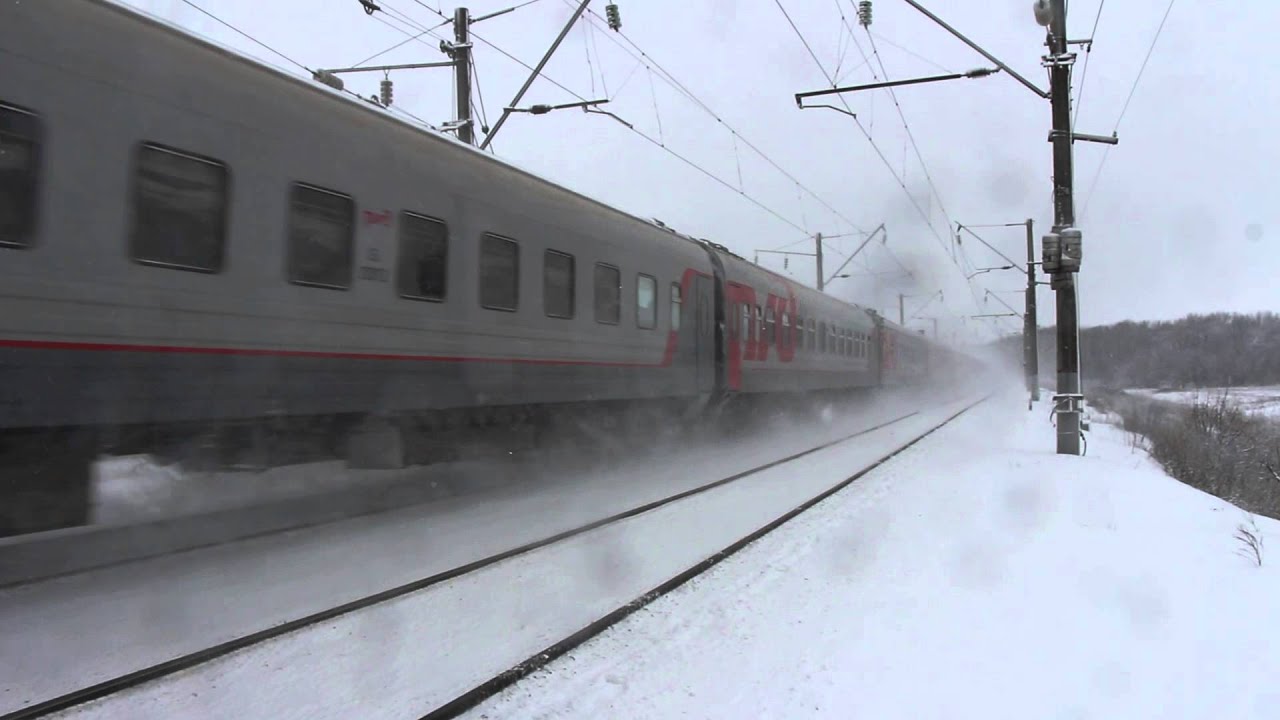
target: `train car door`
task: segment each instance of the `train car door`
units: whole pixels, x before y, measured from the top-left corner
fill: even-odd
[[[711,278],[697,274],[695,285],[695,342],[697,387],[699,393],[712,393],[715,389],[715,347],[714,338],[715,324],[712,310],[713,306],[713,283]]]

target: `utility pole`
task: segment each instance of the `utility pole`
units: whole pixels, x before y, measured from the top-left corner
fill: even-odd
[[[1042,266],[1052,279],[1051,286],[1057,293],[1058,363],[1058,389],[1054,396],[1054,411],[1057,418],[1057,453],[1079,455],[1081,446],[1081,414],[1083,403],[1080,380],[1076,275],[1080,268],[1081,250],[1081,232],[1074,227],[1072,145],[1075,140],[1115,145],[1119,137],[1073,133],[1071,125],[1070,96],[1070,72],[1076,56],[1067,50],[1071,44],[1090,44],[1092,39],[1070,41],[1066,34],[1066,0],[1034,0],[1033,10],[1037,23],[1048,28],[1046,43],[1050,52],[1042,58],[1042,64],[1049,70],[1051,86],[1047,93],[926,8],[917,0],[903,0],[983,56],[1040,98],[1051,100],[1052,128],[1049,137],[1054,147],[1054,227],[1042,240]],[[797,94],[798,105],[807,97],[866,89],[860,86]],[[896,82],[902,84],[947,80],[952,78],[940,76]],[[963,77],[983,77],[991,73],[980,71]]]
[[[1028,392],[1032,402],[1039,401],[1038,340],[1038,332],[1033,220],[1028,217],[1026,224],[1027,265],[1026,267],[1027,283],[1025,303],[1024,352],[1024,362]]]
[[[1054,397],[1057,420],[1057,454],[1079,455],[1081,448],[1081,413],[1083,402],[1080,381],[1076,279],[1080,258],[1080,233],[1075,228],[1070,87],[1070,73],[1075,57],[1068,49],[1065,0],[1049,0],[1048,44],[1049,54],[1042,60],[1050,71],[1052,119],[1054,228],[1045,239],[1045,270],[1052,275],[1051,287],[1056,291],[1057,343],[1057,392]]]
[[[905,326],[905,307],[904,303],[905,295],[901,293],[898,294],[899,316],[899,325]]]
[[[817,276],[816,280],[817,284],[817,291],[824,292],[825,283],[824,276],[824,260],[822,242],[823,234],[819,232],[815,234],[815,255]]]
[[[468,145],[474,145],[474,129],[471,108],[471,44],[469,38],[470,17],[467,7],[455,8],[454,25],[455,42],[452,57],[455,67],[457,138]]]

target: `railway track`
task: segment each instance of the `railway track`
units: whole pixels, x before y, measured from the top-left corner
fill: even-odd
[[[920,412],[912,412],[733,474],[480,559],[302,617],[80,688],[1,715],[0,720],[24,720],[48,716],[89,702],[99,700],[193,668],[244,649],[447,582],[508,560],[701,494],[915,417]],[[979,399],[866,467],[745,537],[562,640],[428,713],[425,718],[455,717],[608,628],[660,596],[676,588],[841,489],[934,432],[978,403]]]
[[[444,720],[457,717],[549,664],[643,608],[680,587],[854,482],[948,424],[984,400],[985,396],[961,409],[919,435],[765,525],[720,550],[574,633],[536,653],[525,660],[422,716],[421,720]],[[825,446],[844,441],[838,440]]]

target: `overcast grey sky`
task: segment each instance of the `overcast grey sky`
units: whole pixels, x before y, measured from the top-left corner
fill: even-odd
[[[598,24],[576,26],[544,73],[583,98],[610,98],[609,110],[735,187],[726,188],[609,118],[572,111],[512,117],[493,143],[498,156],[628,211],[723,244],[741,254],[804,242],[806,233],[845,234],[852,228],[745,145],[750,142],[863,231],[886,222],[889,248],[870,247],[857,271],[874,270],[888,275],[837,280],[830,292],[896,315],[896,293],[926,294],[943,288],[945,300],[918,311],[922,317],[940,317],[945,333],[987,323],[961,316],[1004,310],[995,301],[979,302],[985,290],[1016,290],[1022,281],[1016,272],[990,272],[967,283],[944,249],[956,221],[969,225],[1036,220],[1037,235],[1051,223],[1049,105],[1006,75],[898,89],[897,96],[925,163],[918,162],[886,91],[846,96],[874,145],[851,118],[827,109],[797,110],[792,95],[829,86],[774,0],[619,0],[624,34],[740,134],[741,140],[633,55],[635,49]],[[1085,326],[1131,319],[1168,319],[1194,312],[1280,310],[1280,213],[1276,198],[1280,143],[1272,130],[1280,110],[1269,30],[1280,25],[1280,4],[1270,0],[1176,0],[1095,188],[1093,182],[1106,146],[1081,143],[1076,146],[1077,212],[1086,241],[1080,306]],[[191,0],[309,68],[348,66],[441,22],[442,0],[377,0],[386,10],[370,19],[355,0]],[[1166,7],[1167,0],[1125,0],[1105,4],[1082,89],[1083,50],[1073,77],[1080,133],[1111,134]],[[875,0],[872,34],[888,77],[898,79],[989,64],[901,0]],[[1044,31],[1033,20],[1030,0],[927,0],[928,7],[1044,88]],[[867,38],[850,0],[780,0],[826,69],[848,85],[883,76]],[[532,65],[577,5],[569,0],[539,0],[517,11],[474,25],[475,34]],[[436,124],[452,119],[452,81],[448,69],[396,72],[395,106]],[[294,73],[301,71],[201,14],[183,0],[125,0],[130,4]],[[494,121],[529,72],[488,45],[477,41],[476,68],[487,117]],[[443,60],[436,38],[427,35],[377,58],[377,64]],[[1070,37],[1088,37],[1100,0],[1069,2]],[[977,231],[1015,259],[1026,253],[1020,228]],[[761,263],[812,284],[812,260],[763,255]],[[575,96],[539,78],[523,104],[573,102]],[[965,236],[966,268],[1003,264],[999,258]],[[853,236],[831,240],[828,273],[860,240]],[[916,271],[915,287],[890,287],[897,265],[889,252]],[[348,76],[348,87],[367,95],[377,92],[378,75]],[[517,0],[469,0],[473,16],[512,6]],[[1041,323],[1053,323],[1052,296],[1041,292]],[[788,220],[780,220],[739,196],[740,188]],[[1020,309],[1020,295],[1000,294]],[[590,5],[603,17],[606,0]],[[907,300],[910,315],[923,300]]]

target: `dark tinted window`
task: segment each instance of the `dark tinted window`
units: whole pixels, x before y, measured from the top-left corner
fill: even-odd
[[[543,291],[544,309],[547,316],[560,318],[573,318],[575,313],[575,263],[574,256],[548,249],[544,255]]]
[[[32,113],[0,102],[0,246],[26,247],[32,243],[36,222],[40,143],[42,134],[39,119]]]
[[[620,300],[621,296],[620,273],[618,268],[602,264],[596,264],[594,270],[594,314],[596,322],[611,324],[617,324],[620,320]]]
[[[519,245],[513,240],[485,233],[481,240],[479,273],[480,289],[480,304],[485,308],[508,311],[514,311],[518,308],[519,286]]]
[[[672,283],[670,290],[670,329],[677,332],[681,327],[681,317],[683,300],[682,293],[682,286],[678,283]]]
[[[440,301],[445,298],[447,285],[446,278],[448,238],[447,226],[443,222],[408,212],[402,212],[400,224],[400,248],[398,262],[398,288],[401,296],[414,299]]]
[[[354,203],[349,196],[300,183],[292,186],[289,226],[289,278],[294,283],[339,289],[347,289],[351,283],[353,241]]]
[[[132,257],[139,262],[201,272],[218,272],[223,268],[228,197],[228,171],[220,162],[152,144],[139,146],[137,157],[134,199],[134,218],[131,251]]]
[[[657,317],[656,281],[653,277],[638,273],[636,289],[637,293],[636,314],[637,327],[644,329],[651,329],[656,327]]]

